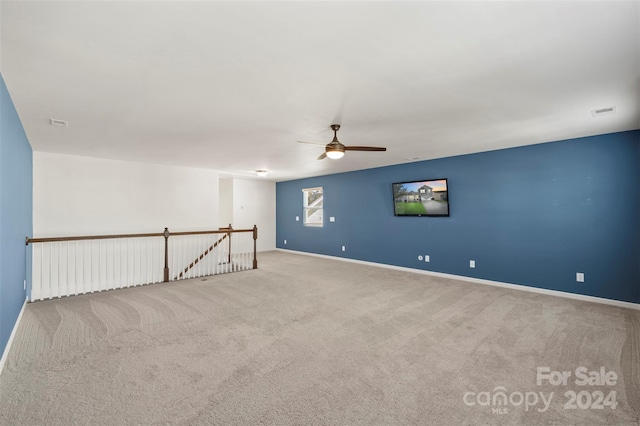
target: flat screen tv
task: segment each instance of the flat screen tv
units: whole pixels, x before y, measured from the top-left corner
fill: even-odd
[[[393,191],[394,211],[394,216],[414,216],[437,217],[449,217],[449,207],[448,184],[447,179],[434,179],[428,180],[393,183],[392,186]]]

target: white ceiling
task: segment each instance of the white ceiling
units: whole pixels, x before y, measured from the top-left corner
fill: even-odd
[[[1,1],[1,71],[34,150],[126,160],[215,169],[227,174],[250,175],[254,169],[269,169],[269,179],[278,181],[537,143],[640,128],[640,2],[591,1],[493,2],[188,2]],[[298,144],[297,140],[327,143],[332,139],[330,123],[343,124],[338,136],[345,145],[387,146],[388,152],[348,152],[342,160],[315,160],[324,151],[322,146]],[[593,118],[590,110],[616,105],[616,114]],[[49,125],[50,118],[69,121],[68,129]]]

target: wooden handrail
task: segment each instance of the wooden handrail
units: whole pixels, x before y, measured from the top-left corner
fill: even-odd
[[[89,240],[107,239],[130,238],[159,237],[163,237],[164,233],[141,233],[137,234],[125,234],[103,235],[77,236],[62,237],[32,238],[26,237],[26,246],[33,243],[54,242],[74,241]],[[171,232],[169,236],[181,236],[194,235],[215,234],[244,233],[253,232],[253,229],[241,229],[239,230],[227,228],[221,228],[217,230],[197,231],[175,232]]]
[[[26,237],[26,246],[33,243],[56,242],[73,241],[90,240],[107,239],[130,238],[155,237],[162,237],[165,235],[162,233],[145,233],[143,234],[126,234],[104,235],[80,236],[62,237],[40,238],[32,238]]]
[[[238,230],[234,229],[222,228],[223,229],[212,231],[199,231],[177,232],[172,232],[170,236],[177,236],[194,235],[211,234],[216,233],[221,234],[249,232],[253,232],[253,229],[246,229]]]

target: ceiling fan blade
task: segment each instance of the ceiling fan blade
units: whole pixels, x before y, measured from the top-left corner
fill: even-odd
[[[361,146],[345,146],[345,150],[356,151],[386,151],[386,147],[381,147]]]
[[[327,157],[326,152],[322,153],[317,159],[317,160],[321,160]]]
[[[322,146],[326,146],[326,144],[322,143],[309,142],[305,141],[297,141],[298,143],[309,144]]]

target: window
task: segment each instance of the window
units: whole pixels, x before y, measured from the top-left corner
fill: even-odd
[[[304,220],[303,222],[305,226],[310,226],[323,227],[323,187],[317,187],[313,188],[302,189],[303,195]]]

